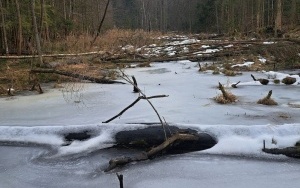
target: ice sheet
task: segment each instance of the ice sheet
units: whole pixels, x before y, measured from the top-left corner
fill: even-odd
[[[198,72],[197,63],[188,61],[166,63],[155,63],[149,68],[135,68],[124,70],[127,74],[135,76],[142,91],[148,96],[164,94],[170,97],[151,100],[159,113],[170,123],[182,127],[187,127],[211,134],[218,140],[218,144],[209,150],[180,155],[165,157],[130,165],[116,170],[124,174],[126,187],[197,187],[201,186],[213,187],[296,187],[299,183],[300,165],[298,161],[284,156],[273,156],[261,152],[263,139],[268,147],[285,147],[293,145],[300,139],[300,123],[299,108],[289,104],[298,104],[299,85],[272,85],[264,86],[253,82],[250,74],[254,74],[257,78],[268,77],[264,73],[251,72],[235,77],[226,77],[222,75],[215,75]],[[12,98],[0,98],[0,152],[0,182],[3,187],[26,187],[30,188],[47,187],[118,187],[118,182],[114,172],[106,174],[102,171],[108,164],[109,159],[118,156],[132,153],[127,151],[100,150],[113,145],[115,133],[121,130],[145,127],[141,122],[159,122],[156,116],[146,101],[141,101],[119,118],[108,124],[101,123],[119,112],[137,98],[138,94],[133,93],[131,85],[105,85],[85,83],[83,89],[77,93],[63,95],[62,91],[55,89],[48,89],[43,95],[16,96]],[[216,88],[219,81],[229,89],[230,84],[241,81],[237,89],[230,89],[232,93],[238,96],[238,100],[235,104],[225,105],[216,104],[212,98],[221,92]],[[76,131],[89,130],[93,132],[92,138],[82,142],[76,141],[68,146],[63,146],[63,134]],[[255,104],[257,100],[266,96],[269,90],[273,90],[272,98],[280,104],[272,107]],[[273,144],[271,140],[276,140],[277,144]]]

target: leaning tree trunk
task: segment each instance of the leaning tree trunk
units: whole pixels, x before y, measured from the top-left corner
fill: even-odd
[[[103,24],[107,13],[108,8],[110,1],[111,0],[107,0],[107,1],[104,13],[101,20],[100,24],[99,24],[97,32],[93,40],[92,42],[91,40],[91,47],[95,42],[96,40],[99,35]]]
[[[35,0],[31,0],[31,7],[32,19],[34,32],[36,44],[39,60],[40,67],[41,66],[43,65],[43,61],[41,47],[40,38],[38,30],[36,18],[35,13]]]

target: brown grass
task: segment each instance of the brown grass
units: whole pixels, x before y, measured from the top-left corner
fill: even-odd
[[[108,51],[113,52],[119,50],[121,46],[131,45],[137,48],[142,46],[149,45],[155,43],[159,43],[158,36],[161,36],[161,33],[157,32],[148,32],[141,30],[132,30],[116,29],[112,29],[107,31],[98,37],[93,46],[90,45],[92,41],[94,36],[88,34],[76,35],[71,35],[61,40],[48,42],[44,42],[43,48],[44,52],[52,53],[75,53],[93,51]]]
[[[269,100],[266,96],[265,98],[258,100],[257,104],[258,102],[258,104],[269,105],[277,105],[279,104],[272,99],[270,97]]]
[[[238,74],[234,71],[225,69],[223,72],[224,75],[227,76],[235,76]]]
[[[16,61],[9,61],[5,62],[2,62],[2,66],[0,68],[1,75],[0,80],[0,95],[6,95],[7,93],[7,89],[12,88],[16,91],[23,90],[27,88],[29,83],[28,81],[29,79],[29,75],[28,71],[30,67],[30,65],[29,64],[25,65]]]
[[[230,92],[226,91],[228,98],[229,99],[225,99],[223,95],[221,94],[217,95],[214,99],[217,103],[224,104],[226,104],[236,102],[237,98],[235,95]]]

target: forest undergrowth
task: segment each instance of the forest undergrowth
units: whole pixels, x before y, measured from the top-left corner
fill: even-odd
[[[279,39],[262,37],[254,40],[251,35],[247,36],[237,35],[243,37],[205,34],[186,34],[172,33],[148,32],[141,30],[131,30],[111,29],[100,35],[93,45],[90,44],[94,36],[84,35],[77,36],[71,35],[62,40],[49,42],[42,40],[42,46],[43,54],[60,54],[61,56],[51,56],[43,58],[44,63],[41,68],[61,70],[95,77],[112,79],[113,80],[118,78],[116,69],[130,67],[130,63],[138,63],[142,66],[149,66],[152,61],[162,61],[186,59],[198,62],[207,60],[203,57],[196,56],[195,52],[205,45],[209,46],[209,48],[220,49],[222,45],[234,44],[234,49],[224,49],[218,53],[214,53],[211,57],[207,56],[208,61],[211,59],[222,64],[226,67],[226,71],[232,73],[231,66],[225,66],[244,61],[251,61],[258,62],[252,69],[240,70],[243,71],[268,70],[295,69],[300,68],[300,41],[299,43],[300,30],[295,29],[285,35],[288,37]],[[44,83],[51,82],[56,86],[60,83],[65,82],[79,82],[81,79],[52,74],[31,74],[30,70],[38,65],[36,58],[17,59],[2,59],[0,66],[0,95],[7,95],[9,87],[16,92],[30,89],[34,82]],[[162,50],[160,54],[153,52],[152,56],[146,56],[145,54],[149,55],[147,50],[155,48],[174,48],[174,54],[172,57]],[[258,60],[260,56],[267,59],[267,63],[261,65]],[[97,52],[77,57],[76,53],[85,53],[87,52]],[[259,41],[274,41],[267,45],[261,45]],[[73,56],[64,56],[64,54],[76,54]],[[182,49],[189,49],[185,52],[179,51]],[[184,43],[189,40],[197,42]],[[182,41],[177,44],[173,41]]]

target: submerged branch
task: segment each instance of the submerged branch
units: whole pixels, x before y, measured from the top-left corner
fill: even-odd
[[[150,151],[141,153],[141,154],[135,157],[122,157],[113,159],[109,161],[109,167],[104,171],[107,172],[111,170],[112,170],[118,166],[122,166],[132,162],[139,161],[147,160],[153,157],[172,145],[174,142],[179,141],[189,141],[198,140],[199,138],[199,136],[191,134],[181,133],[176,133],[170,137],[161,144],[151,149]]]

